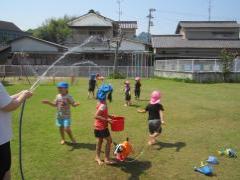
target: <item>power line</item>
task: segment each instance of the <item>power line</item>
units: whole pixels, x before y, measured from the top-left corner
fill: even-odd
[[[209,12],[208,15],[206,14],[199,14],[187,12],[172,11],[160,10],[159,9],[158,13],[163,14],[169,14],[173,15],[174,14],[179,15],[186,16],[190,17],[188,16],[194,17],[203,18],[207,16],[209,15]],[[218,19],[231,20],[235,20],[238,18],[223,16],[213,16],[212,13],[212,9],[213,5],[211,2],[211,21],[212,19],[213,18]]]

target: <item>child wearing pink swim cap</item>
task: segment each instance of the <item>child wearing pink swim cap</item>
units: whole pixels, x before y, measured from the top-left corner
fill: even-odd
[[[156,139],[160,134],[162,131],[161,123],[162,124],[164,124],[163,113],[164,109],[162,104],[160,103],[161,93],[158,91],[153,91],[151,95],[150,101],[149,103],[144,110],[138,110],[138,112],[143,113],[148,112],[148,117],[149,135],[149,139],[148,144],[151,145],[155,144],[157,140]]]
[[[124,83],[125,87],[124,91],[125,93],[125,105],[123,106],[130,106],[131,104],[131,90],[130,83],[127,79]]]

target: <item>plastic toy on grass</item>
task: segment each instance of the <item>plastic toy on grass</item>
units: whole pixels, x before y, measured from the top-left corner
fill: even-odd
[[[203,174],[208,176],[212,176],[213,174],[213,167],[211,165],[205,164],[206,165],[203,164],[199,167],[194,167],[194,169],[195,171]]]
[[[211,164],[215,164],[213,165],[219,164],[219,163],[218,159],[214,156],[209,156],[207,160],[205,161]]]
[[[222,149],[218,151],[219,156],[220,155],[224,155],[227,156],[231,158],[237,158],[237,154],[235,150],[228,148],[226,149]]]
[[[126,141],[125,141],[122,143],[121,144],[117,144],[115,148],[114,155],[115,155],[117,160],[122,161],[124,161],[130,154],[134,152],[133,149],[132,145],[129,142],[127,137]]]

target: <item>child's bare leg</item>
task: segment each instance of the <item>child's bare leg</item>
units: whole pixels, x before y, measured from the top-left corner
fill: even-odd
[[[150,134],[151,137],[155,138],[159,136],[159,133],[157,132],[152,133],[154,134]]]
[[[148,145],[152,145],[153,139],[150,134],[149,136]]]
[[[103,163],[101,159],[100,160],[101,149],[103,141],[103,138],[97,138],[96,149],[96,155],[95,159],[99,165],[102,165]]]
[[[72,133],[72,131],[70,127],[66,127],[65,130],[69,136],[70,140],[71,138],[72,143],[76,143],[76,141],[73,136]]]
[[[156,139],[159,135],[159,133],[158,132],[154,132],[154,133],[149,135],[150,140],[149,141],[149,145],[151,145],[155,144],[157,140]]]
[[[113,164],[114,162],[110,160],[110,152],[112,141],[112,139],[110,135],[109,137],[105,138],[107,142],[105,148],[105,163],[108,164]]]
[[[59,130],[61,138],[61,142],[59,143],[64,144],[65,144],[65,140],[64,129],[63,127],[60,127]]]

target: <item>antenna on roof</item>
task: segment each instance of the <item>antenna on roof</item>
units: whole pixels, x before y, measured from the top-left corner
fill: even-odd
[[[208,21],[211,21],[211,17],[212,9],[212,0],[209,0],[208,14],[209,16],[208,17]]]
[[[118,8],[118,17],[119,15],[118,21],[122,20],[121,19],[122,11],[121,6],[121,2],[122,4],[123,0],[117,0]]]

